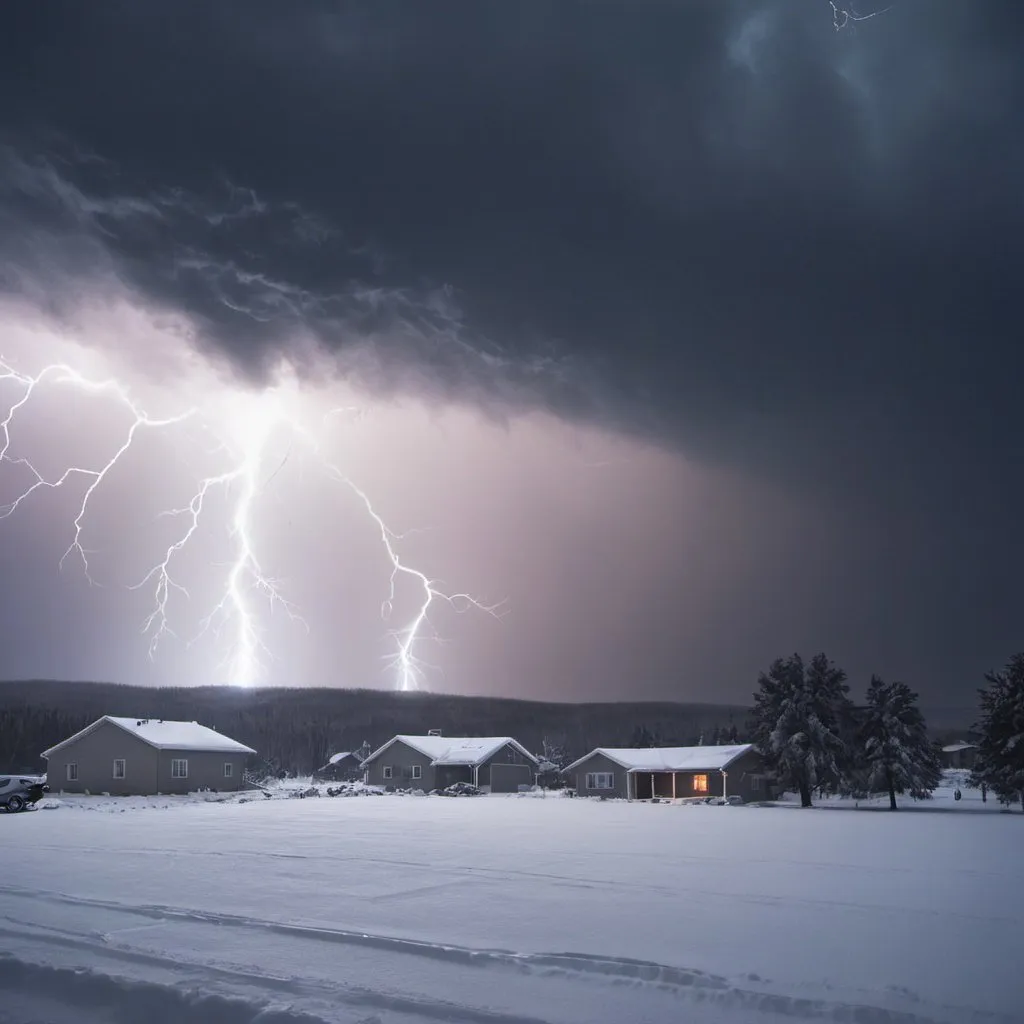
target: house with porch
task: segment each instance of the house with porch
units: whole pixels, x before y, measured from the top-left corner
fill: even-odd
[[[520,786],[533,784],[539,765],[537,758],[511,737],[443,737],[436,731],[426,736],[397,735],[367,757],[362,766],[368,784],[391,789],[421,789],[428,792],[446,788],[458,782],[470,783],[492,793],[515,793]]]
[[[758,754],[751,744],[708,746],[633,748],[597,748],[564,769],[564,773],[579,796],[614,797],[633,800],[666,799],[689,799],[740,796],[745,802],[770,799],[772,794]]]

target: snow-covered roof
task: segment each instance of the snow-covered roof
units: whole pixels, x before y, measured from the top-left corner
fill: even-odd
[[[537,759],[512,737],[456,737],[397,735],[373,753],[361,764],[366,765],[382,754],[394,743],[401,742],[429,758],[432,765],[477,765],[483,763],[506,745],[511,745],[536,765]]]
[[[110,723],[130,733],[154,748],[200,752],[255,753],[253,749],[196,722],[185,722],[150,719],[104,716],[89,726],[44,752],[42,756],[48,759],[52,753],[90,733],[104,723]]]
[[[331,755],[328,761],[328,764],[335,764],[353,755],[352,752],[339,752]]]
[[[597,748],[567,767],[564,771],[570,771],[596,754],[600,754],[620,765],[628,771],[684,771],[721,770],[752,749],[752,744],[677,747],[631,748]]]
[[[943,745],[942,750],[945,753],[949,753],[961,751],[967,749],[974,749],[976,744],[965,742],[959,742],[944,746]]]

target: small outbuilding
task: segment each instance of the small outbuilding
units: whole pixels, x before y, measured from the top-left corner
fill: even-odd
[[[323,780],[352,782],[362,780],[364,774],[360,759],[355,752],[346,752],[333,753],[325,765],[321,767],[314,773],[316,777]]]
[[[180,794],[198,790],[235,791],[244,788],[244,769],[247,758],[255,753],[253,749],[197,722],[186,722],[104,716],[69,738],[43,752],[42,757],[48,761],[47,778],[51,791],[120,795]]]
[[[745,802],[770,799],[772,794],[758,754],[750,743],[723,746],[663,747],[641,748],[597,748],[563,770],[579,796],[598,796],[640,800],[654,799],[689,799],[740,796]]]
[[[977,745],[967,742],[958,742],[941,747],[941,760],[944,767],[952,769],[968,769],[973,768],[977,753]]]
[[[492,793],[514,793],[523,785],[533,785],[539,761],[512,737],[447,737],[431,734],[426,736],[396,735],[362,762],[368,784],[397,789],[420,789],[427,791],[444,789],[456,783],[470,783]]]

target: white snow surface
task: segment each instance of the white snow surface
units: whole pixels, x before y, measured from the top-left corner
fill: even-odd
[[[954,804],[950,784],[936,798],[894,813],[842,802],[815,808],[630,803],[553,797],[266,799],[261,793],[185,798],[56,797],[45,810],[0,816],[0,1022],[258,1024],[756,1024],[798,1020],[884,1024],[1008,1024],[1021,1021],[1018,945],[1024,930],[1024,896],[1018,883],[1022,820],[970,789]],[[273,794],[294,797],[309,785],[294,779]]]
[[[91,731],[104,722],[109,722],[123,729],[156,748],[176,750],[245,753],[256,753],[253,749],[195,721],[187,722],[108,716],[104,716],[91,725],[46,751],[42,756],[47,757],[70,741]]]
[[[596,753],[601,754],[630,770],[645,771],[689,771],[702,769],[715,770],[723,769],[734,760],[751,749],[751,744],[726,745],[678,747],[630,748],[597,748],[585,757],[569,766],[566,770],[571,770]]]
[[[332,755],[328,760],[328,764],[335,764],[347,757],[351,756],[351,752],[340,752]]]

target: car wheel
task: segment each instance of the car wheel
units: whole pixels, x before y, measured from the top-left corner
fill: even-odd
[[[23,797],[17,794],[13,794],[9,799],[7,803],[7,807],[10,812],[15,813],[22,811],[26,806],[26,802]]]

